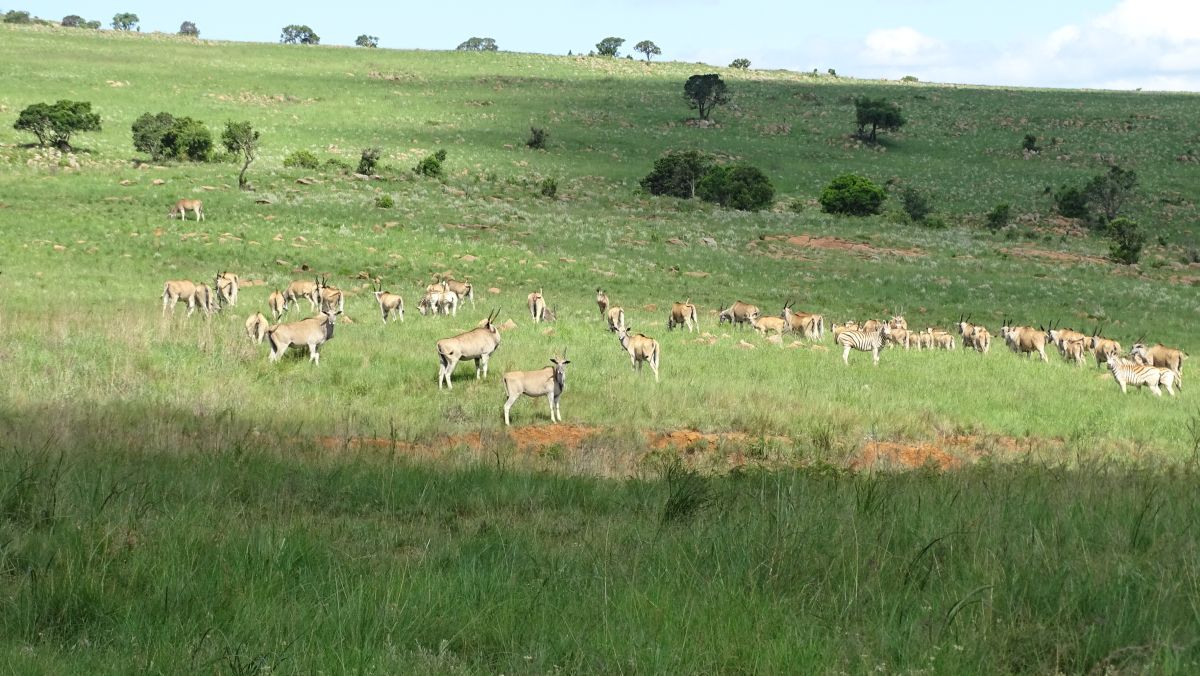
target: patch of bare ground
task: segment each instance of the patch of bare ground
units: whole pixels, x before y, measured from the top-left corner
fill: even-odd
[[[1080,264],[1109,264],[1108,260],[1103,257],[1069,252],[1040,249],[1030,246],[1020,246],[1001,249],[1002,252],[1010,255],[1043,259],[1049,261]]]
[[[825,250],[842,251],[870,258],[886,255],[909,257],[925,256],[925,252],[917,248],[906,249],[881,247],[830,236],[822,236],[778,234],[761,236],[758,241],[751,243],[750,248],[773,258],[786,259],[809,260],[797,253],[795,249]]]

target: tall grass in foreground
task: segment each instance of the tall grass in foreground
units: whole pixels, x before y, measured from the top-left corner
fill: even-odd
[[[0,450],[0,661],[19,673],[211,672],[349,673],[739,672],[792,673],[871,671],[953,673],[1155,671],[1194,674],[1200,659],[1200,553],[1195,535],[1200,506],[1195,468],[1043,467],[1025,463],[981,465],[960,472],[853,475],[831,468],[704,478],[666,463],[660,480],[610,481],[536,474],[482,466],[437,470],[366,456],[290,455],[231,446],[229,451],[141,454],[101,447],[49,453],[27,447]]]

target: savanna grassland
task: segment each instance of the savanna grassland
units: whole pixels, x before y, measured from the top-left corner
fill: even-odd
[[[776,347],[748,331],[716,326],[716,309],[740,298],[774,313],[787,301],[836,321],[904,313],[913,327],[948,326],[965,312],[997,333],[1000,321],[1096,328],[1128,345],[1141,336],[1190,350],[1199,313],[1195,95],[1035,90],[872,82],[781,72],[719,70],[734,94],[711,128],[690,127],[681,83],[709,66],[507,53],[478,54],[239,44],[37,27],[0,27],[0,362],[4,367],[0,477],[0,654],[14,672],[675,672],[1194,672],[1200,659],[1196,471],[1200,415],[1190,386],[1177,398],[1121,393],[1102,369],[1020,359],[997,342],[990,354],[886,351],[878,369],[860,352],[844,367],[832,343]],[[320,273],[347,292],[346,311],[315,369],[302,357],[275,364],[243,334],[247,313],[266,310],[268,290]],[[689,147],[762,167],[778,190],[775,208],[755,215],[640,193],[637,182],[665,150]],[[1129,210],[1152,234],[1139,266],[1108,263],[1106,242],[1054,214],[1048,190],[1094,176],[1114,162],[1138,172],[1141,194]],[[202,119],[217,135],[226,120],[249,120],[262,134],[262,155],[248,170],[254,191],[238,191],[234,162],[150,164],[131,147],[132,120],[158,110]],[[908,224],[892,199],[885,215],[854,220],[821,214],[815,198],[842,171],[930,192],[946,230]],[[513,322],[482,383],[462,365],[452,392],[436,389],[436,340],[469,328],[495,307]],[[70,156],[34,147],[11,124],[27,104],[61,99],[91,100],[104,130],[79,136]],[[560,427],[549,426],[544,399],[517,403],[512,437],[502,428],[500,373],[540,367],[565,349],[571,361]],[[237,304],[210,318],[160,315],[165,279],[210,280],[221,269],[251,280]],[[662,383],[633,372],[592,302],[598,286],[626,310],[629,324],[662,342]],[[854,96],[897,100],[910,122],[877,149],[852,141]],[[451,318],[417,315],[418,290],[444,272],[476,284],[476,301]],[[382,148],[380,180],[282,166],[297,149],[354,164],[365,147]],[[373,277],[406,299],[406,322],[382,324],[369,288]],[[670,302],[690,297],[700,308],[701,335],[665,331]],[[524,297],[540,287],[559,316],[551,327],[530,325]],[[206,221],[167,221],[166,208],[180,198],[204,199]],[[415,175],[410,167],[439,148],[448,152],[442,181]],[[1001,202],[1013,206],[1015,224],[995,234],[983,228],[983,215]],[[525,148],[530,125],[551,133],[546,151]],[[1022,154],[1023,135],[1037,135],[1042,152]]]

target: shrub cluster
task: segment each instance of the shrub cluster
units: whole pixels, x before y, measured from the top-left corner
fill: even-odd
[[[833,214],[863,216],[879,214],[886,197],[886,190],[864,177],[848,173],[836,177],[822,192],[819,198],[823,211]]]
[[[927,194],[913,187],[905,187],[901,193],[901,198],[902,206],[905,212],[914,223],[923,223],[926,219],[933,211],[932,201]]]
[[[1127,218],[1117,218],[1108,223],[1107,232],[1111,241],[1110,248],[1111,258],[1116,262],[1127,265],[1135,264],[1139,261],[1141,252],[1147,240],[1147,236],[1139,224]]]
[[[438,151],[422,159],[412,170],[419,175],[434,178],[442,178],[444,174],[444,170],[442,164],[448,155],[444,149],[439,149]]]
[[[1011,209],[1009,204],[997,204],[986,216],[986,225],[990,231],[999,231],[1008,225],[1011,219]]]
[[[360,157],[360,161],[357,167],[357,173],[367,175],[372,175],[376,173],[379,158],[381,154],[381,149],[376,147],[362,149]]]
[[[60,100],[53,104],[45,103],[33,104],[22,110],[13,126],[15,130],[32,132],[37,138],[39,145],[45,146],[52,145],[63,151],[70,150],[70,137],[76,133],[101,130],[101,119],[99,114],[91,112],[91,102]]]
[[[301,149],[293,152],[286,157],[283,162],[283,166],[288,167],[298,167],[313,170],[320,168],[320,161],[318,157],[310,151]]]
[[[151,156],[152,160],[173,159],[199,161],[206,161],[210,158],[213,146],[212,134],[202,122],[189,117],[176,117],[166,112],[152,114],[147,112],[138,118],[131,127],[134,148]]]
[[[530,127],[530,136],[526,142],[527,147],[534,149],[545,149],[549,135],[544,128]]]
[[[695,197],[730,208],[749,211],[756,211],[769,207],[773,200],[775,191],[768,177],[758,168],[744,164],[725,166],[715,164],[710,156],[695,150],[683,151],[669,151],[657,160],[651,172],[639,182],[642,188],[655,195],[664,195],[687,199]]]

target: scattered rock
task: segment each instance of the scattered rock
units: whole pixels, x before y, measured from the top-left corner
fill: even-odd
[[[165,184],[167,182],[163,179],[155,179],[150,183],[153,185],[157,186]]]
[[[684,242],[678,238],[672,238],[667,240],[667,243],[670,244],[680,246],[687,246],[685,242]]]
[[[772,335],[767,338],[768,342],[782,347],[782,336],[777,334],[776,335]]]
[[[312,185],[318,182],[317,180],[309,177],[303,177],[296,180],[296,184],[307,185]]]
[[[352,175],[353,179],[365,181],[370,180],[370,176],[364,174],[358,173],[353,173]]]
[[[272,200],[265,198],[260,198],[256,200],[255,199],[255,203],[261,205],[268,205],[272,204]]]
[[[541,333],[545,336],[551,336],[555,334],[555,329],[551,327],[551,328],[544,329]]]
[[[565,257],[561,257],[560,256],[559,261],[565,263],[574,263],[577,261],[574,259]]]
[[[134,181],[126,179],[119,182],[120,185],[124,186],[128,186],[133,185]]]
[[[510,318],[500,325],[498,327],[499,330],[505,332],[518,328],[517,324]]]
[[[716,240],[710,237],[702,237],[699,241],[703,244],[710,247],[715,248],[717,244]]]
[[[275,262],[278,265],[287,267],[291,264],[287,261],[282,259],[276,259]]]
[[[56,251],[61,252],[66,251],[67,248],[62,245],[57,244],[53,245],[53,250]]]
[[[655,312],[658,310],[658,306],[655,304],[648,304],[643,306],[643,310],[647,312]]]
[[[756,346],[748,342],[744,340],[740,340],[736,346],[737,348],[751,350],[756,349]]]
[[[501,293],[501,289],[494,287],[492,287],[487,289],[488,293],[495,295],[497,295]]]
[[[696,278],[704,278],[710,276],[710,273],[706,272],[698,271],[689,271],[682,274]]]
[[[465,254],[459,258],[464,262],[473,262],[479,259],[478,257],[470,254]]]

